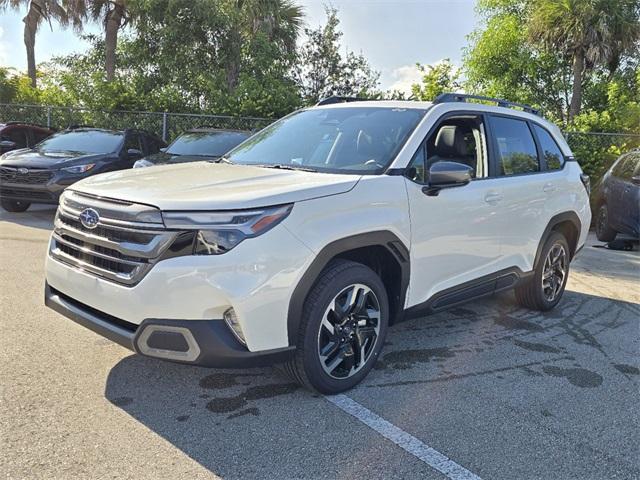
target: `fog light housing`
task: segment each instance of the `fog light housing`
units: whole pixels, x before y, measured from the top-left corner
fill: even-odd
[[[230,308],[224,312],[223,317],[225,322],[236,338],[240,341],[242,345],[246,346],[246,341],[234,309]]]

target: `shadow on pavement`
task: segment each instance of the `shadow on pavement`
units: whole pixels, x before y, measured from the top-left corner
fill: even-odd
[[[108,376],[105,393],[107,399],[211,471],[225,478],[254,477],[267,478],[277,476],[282,478],[332,476],[353,461],[354,454],[371,447],[373,433],[354,429],[352,421],[320,397],[298,387],[274,369],[217,370],[173,364],[133,355],[115,365]],[[628,354],[629,345],[620,345],[616,339],[631,335],[640,310],[636,304],[568,291],[556,310],[542,314],[518,308],[512,294],[504,294],[427,317],[402,322],[390,329],[385,348],[377,366],[354,394],[365,392],[372,406],[397,394],[394,386],[412,385],[416,388],[441,390],[445,398],[462,387],[459,382],[476,382],[508,376],[524,391],[535,388],[550,397],[539,401],[552,401],[556,395],[576,389],[606,388],[607,376],[615,377],[616,381],[637,381],[640,372]],[[586,413],[575,407],[575,423]],[[400,454],[379,461],[402,461]],[[399,397],[394,402],[414,402],[412,398]],[[591,363],[578,365],[585,354]],[[374,474],[384,476],[384,469]]]
[[[57,207],[52,205],[37,205],[35,206],[31,206],[27,211],[19,213],[11,213],[0,209],[0,222],[8,222],[24,226],[29,227],[47,230],[52,230],[55,213]]]

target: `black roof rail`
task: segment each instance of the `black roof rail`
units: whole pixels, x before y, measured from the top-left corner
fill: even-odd
[[[477,95],[453,93],[443,93],[437,97],[432,104],[436,104],[454,102],[467,102],[467,100],[478,100],[496,103],[498,107],[513,108],[518,108],[525,112],[540,116],[540,111],[534,108],[529,105],[513,102],[507,100],[483,96]]]
[[[372,100],[371,99],[361,98],[356,97],[338,96],[330,96],[319,101],[316,105],[317,106],[329,105],[339,103],[343,103]]]

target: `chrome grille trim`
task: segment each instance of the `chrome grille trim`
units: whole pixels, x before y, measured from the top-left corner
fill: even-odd
[[[88,195],[70,190],[66,190],[62,195],[60,199],[60,206],[72,213],[79,212],[88,206],[98,210],[108,223],[115,224],[138,225],[142,227],[156,227],[163,228],[164,226],[161,213],[157,208],[146,205]]]
[[[121,217],[123,212],[117,209],[123,202],[113,202],[116,207],[112,208],[108,200],[82,196],[83,204],[73,203],[73,208],[69,208],[69,202],[61,203],[56,214],[49,253],[51,257],[70,266],[107,280],[127,286],[133,286],[142,280],[182,231],[165,229],[163,224],[115,219],[108,216],[116,210]],[[86,208],[92,208],[99,212],[100,218],[96,227],[92,229],[85,228],[79,220],[80,212]],[[127,203],[128,215],[136,216],[141,212],[152,214],[147,218],[153,218],[152,207]],[[81,197],[74,197],[75,202]],[[160,210],[154,209],[159,214]]]

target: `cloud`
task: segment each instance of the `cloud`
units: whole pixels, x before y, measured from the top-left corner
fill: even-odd
[[[388,89],[392,91],[395,90],[406,93],[407,95],[411,95],[411,87],[413,84],[420,83],[423,75],[415,63],[398,67],[393,70],[390,75],[392,82]],[[447,60],[446,59],[442,59],[435,62],[427,64],[428,63],[422,63],[425,67],[428,65],[435,66]],[[460,67],[454,63],[458,68]]]
[[[406,65],[393,69],[390,76],[393,83],[387,88],[390,90],[397,90],[405,93],[410,96],[411,92],[411,88],[412,84],[419,83],[422,77],[421,73],[416,64]]]

